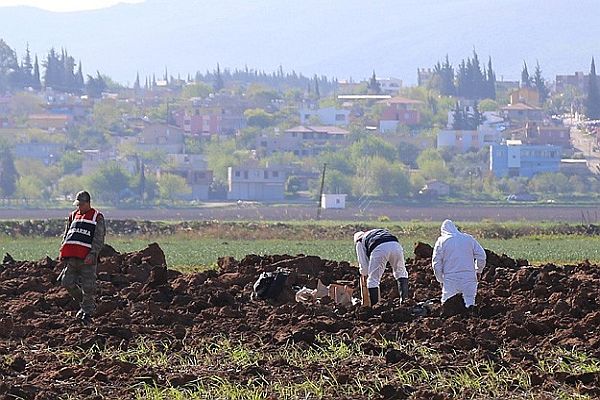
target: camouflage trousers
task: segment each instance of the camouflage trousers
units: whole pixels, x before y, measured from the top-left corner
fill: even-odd
[[[76,258],[65,258],[65,267],[62,272],[61,285],[65,287],[71,296],[80,303],[80,311],[92,316],[96,307],[95,300],[97,284],[96,281],[96,274],[97,264],[89,265],[84,264],[84,260]]]

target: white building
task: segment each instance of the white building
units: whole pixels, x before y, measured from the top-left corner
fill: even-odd
[[[321,208],[326,209],[344,209],[346,201],[346,194],[322,194],[321,199]]]
[[[228,167],[228,189],[227,198],[230,200],[243,200],[268,201],[283,200],[285,192],[285,184],[287,177],[287,171],[281,167],[243,167]]]
[[[319,124],[323,125],[340,126],[345,126],[349,124],[349,119],[350,111],[345,109],[338,109],[334,107],[326,107],[328,108],[310,109],[302,109],[299,111],[300,115],[300,120],[302,125],[314,125],[314,119],[318,120]]]

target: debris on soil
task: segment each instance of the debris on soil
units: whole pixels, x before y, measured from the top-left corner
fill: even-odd
[[[260,377],[274,381],[287,381],[294,373],[294,367],[281,360],[266,361],[232,373],[225,370],[211,371],[201,365],[179,372],[170,370],[168,365],[155,366],[96,355],[76,364],[56,355],[78,349],[111,348],[125,352],[141,339],[156,343],[168,341],[171,351],[219,336],[244,339],[266,353],[287,343],[309,346],[317,345],[321,334],[336,334],[347,341],[379,339],[414,341],[447,355],[436,368],[468,361],[474,348],[497,358],[506,366],[517,365],[532,373],[540,374],[531,361],[537,352],[557,347],[576,348],[600,357],[600,267],[586,263],[562,266],[550,264],[532,267],[524,260],[516,260],[487,251],[488,262],[479,286],[476,313],[463,313],[459,296],[453,312],[433,302],[427,302],[427,313],[414,313],[425,300],[439,298],[441,290],[431,271],[431,246],[419,242],[415,249],[415,258],[406,261],[413,298],[400,304],[395,281],[390,271],[386,271],[381,284],[382,302],[371,309],[351,305],[339,306],[330,300],[307,305],[295,302],[295,289],[301,287],[315,288],[319,279],[326,285],[339,281],[352,282],[358,287],[358,269],[345,262],[337,262],[306,255],[248,255],[241,260],[226,256],[218,259],[218,269],[186,275],[168,269],[162,249],[154,242],[141,251],[121,254],[109,246],[103,250],[98,267],[97,313],[91,326],[77,324],[74,317],[78,307],[63,288],[55,284],[60,268],[56,260],[16,261],[7,254],[0,268],[0,399],[17,397],[36,399],[56,398],[67,392],[74,397],[85,397],[97,392],[112,398],[132,398],[131,388],[143,382],[161,386],[181,386],[205,377],[220,374],[243,383]],[[425,362],[401,350],[365,346],[365,357],[377,357],[377,373],[393,375],[400,365],[417,367]],[[251,300],[253,284],[260,273],[285,268],[290,272],[282,294],[275,300]],[[388,384],[379,391],[380,398],[427,398],[427,387]],[[571,374],[560,381],[575,385],[598,382],[598,374]],[[353,380],[355,366],[342,366],[336,373],[341,379]],[[558,379],[549,375],[536,375],[540,386]],[[319,374],[319,368],[304,373]]]

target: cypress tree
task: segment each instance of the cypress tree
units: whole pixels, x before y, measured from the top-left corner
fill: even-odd
[[[33,68],[32,88],[36,90],[40,90],[41,88],[40,73],[38,59],[37,54],[35,57]]]
[[[135,80],[133,88],[136,93],[140,91],[141,88],[140,83],[139,72],[137,72],[136,75],[136,80]]]
[[[375,71],[373,71],[372,77],[371,77],[368,85],[368,89],[369,93],[374,94],[380,94],[381,92],[381,86],[379,82],[377,81]]]
[[[490,56],[488,61],[487,76],[487,98],[494,99],[496,99],[496,90],[495,85],[496,77],[494,72],[493,72],[491,56]]]
[[[539,96],[539,100],[540,104],[544,104],[548,97],[549,92],[542,75],[541,69],[539,63],[540,62],[536,62],[536,66],[533,77],[532,82],[537,91]]]
[[[524,61],[523,67],[521,75],[521,86],[524,87],[531,87],[531,80],[528,71],[526,62]]]
[[[588,95],[586,99],[585,104],[586,115],[589,119],[594,120],[600,120],[600,93],[597,78],[594,58],[592,57],[590,72],[589,76],[588,91]]]
[[[217,64],[217,68],[215,72],[215,79],[213,87],[215,91],[215,92],[219,92],[220,90],[224,88],[224,83],[221,75],[220,66],[218,62]]]

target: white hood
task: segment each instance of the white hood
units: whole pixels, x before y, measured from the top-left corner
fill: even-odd
[[[360,231],[359,231],[355,233],[353,238],[355,243],[362,239],[365,233],[366,232]]]
[[[459,232],[452,220],[447,219],[445,220],[444,220],[441,226],[441,235],[444,236],[452,236],[458,234]]]

